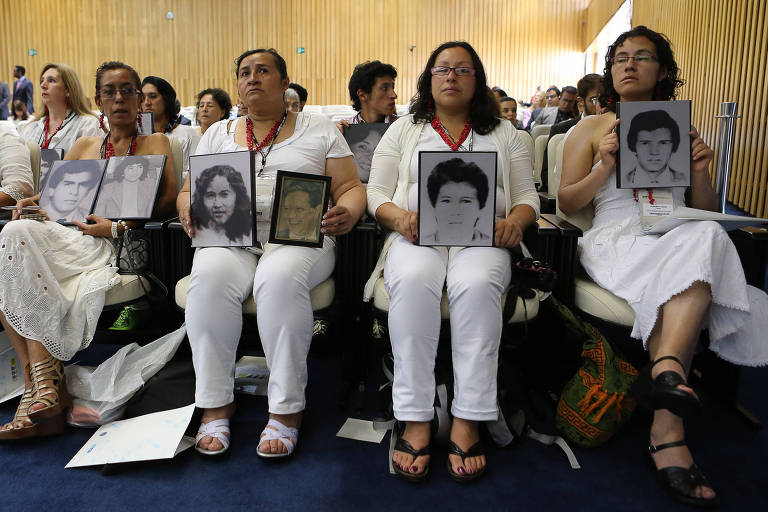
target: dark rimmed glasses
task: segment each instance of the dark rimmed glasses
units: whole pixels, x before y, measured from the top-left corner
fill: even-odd
[[[461,77],[474,76],[476,71],[474,68],[462,66],[458,67],[438,66],[433,66],[430,71],[433,76],[438,76],[445,77],[449,75],[452,70],[457,77]]]

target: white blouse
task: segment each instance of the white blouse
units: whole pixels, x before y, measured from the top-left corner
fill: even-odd
[[[77,139],[84,136],[103,136],[104,134],[100,127],[98,118],[92,115],[81,115],[68,111],[67,117],[64,122],[61,128],[53,137],[48,147],[51,149],[63,149],[65,154],[71,149]],[[22,139],[42,145],[44,136],[45,126],[45,117],[38,120],[32,121],[23,126],[19,126],[18,129]],[[52,126],[48,128],[52,131],[57,128]]]

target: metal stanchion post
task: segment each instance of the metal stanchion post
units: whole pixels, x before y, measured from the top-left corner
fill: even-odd
[[[728,190],[728,182],[731,169],[735,120],[741,117],[737,114],[738,108],[738,102],[723,102],[721,105],[721,115],[715,116],[715,118],[721,119],[719,138],[719,148],[716,174],[715,191],[718,196],[718,205],[720,213],[725,213],[725,209]]]

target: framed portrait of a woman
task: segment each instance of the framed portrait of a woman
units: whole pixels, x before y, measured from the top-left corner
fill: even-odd
[[[195,232],[192,242],[192,247],[251,247],[255,245],[255,229],[253,202],[253,154],[247,151],[190,156],[191,209],[192,221]]]
[[[99,216],[110,219],[135,220],[146,220],[151,218],[165,162],[166,155],[134,155],[111,157],[108,161],[106,170],[97,197],[93,213]]]
[[[497,152],[475,152],[421,151],[419,155],[418,208],[418,244],[424,246],[466,246],[489,247],[493,245],[493,232],[495,221]]]
[[[321,230],[322,217],[327,210],[330,194],[331,177],[323,175],[316,175],[286,171],[278,171],[276,180],[271,222],[269,242],[290,245],[298,245],[310,247],[323,247],[323,234]]]

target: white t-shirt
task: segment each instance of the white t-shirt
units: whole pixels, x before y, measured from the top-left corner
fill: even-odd
[[[48,148],[53,149],[63,149],[65,154],[71,149],[77,139],[84,136],[103,136],[106,134],[100,129],[98,117],[90,115],[77,115],[68,110],[68,116],[65,120],[61,128],[52,138]],[[18,126],[19,133],[22,139],[42,145],[44,136],[45,126],[45,118],[27,123],[24,127]],[[57,126],[48,126],[51,132],[56,130]]]
[[[183,154],[183,171],[188,171],[189,167],[189,156],[196,153],[196,148],[201,138],[196,129],[192,126],[179,124],[167,135],[179,141]]]

